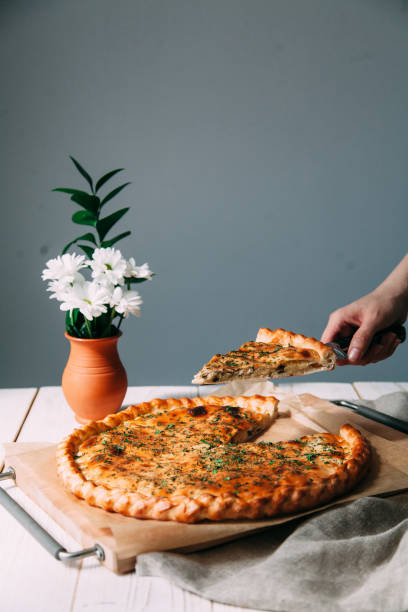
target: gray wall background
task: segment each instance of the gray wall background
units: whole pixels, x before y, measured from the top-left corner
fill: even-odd
[[[134,0],[35,0],[2,0],[0,11],[1,100],[0,105],[1,155],[1,310],[2,336],[0,386],[58,385],[68,352],[62,311],[49,299],[39,275],[45,263],[82,229],[69,220],[77,207],[50,188],[83,185],[67,156],[72,153],[96,177],[115,167],[126,167],[123,179],[133,181],[115,206],[132,206],[118,229],[134,231],[120,246],[126,256],[149,262],[157,277],[139,287],[144,300],[142,319],[128,319],[119,349],[131,384],[188,384],[193,374],[215,352],[222,352],[254,337],[259,326],[281,327],[320,337],[330,311],[368,292],[382,280],[407,251],[408,191],[408,3],[395,0]],[[408,380],[406,344],[389,361],[363,368],[339,368],[333,373],[317,374],[311,380]]]

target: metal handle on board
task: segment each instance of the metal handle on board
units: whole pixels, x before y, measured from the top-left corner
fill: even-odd
[[[100,561],[104,561],[105,555],[101,546],[97,544],[90,548],[69,552],[60,544],[40,525],[0,486],[0,504],[18,520],[21,525],[26,528],[37,541],[55,558],[60,561],[67,562],[67,561],[80,559],[91,556],[96,556]],[[8,470],[0,474],[0,480],[10,479],[15,480],[16,476],[14,468],[10,466]]]

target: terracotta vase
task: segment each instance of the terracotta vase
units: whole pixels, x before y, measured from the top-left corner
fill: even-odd
[[[62,389],[68,403],[74,412],[76,420],[82,424],[94,420],[102,419],[109,414],[114,413],[120,408],[127,389],[127,377],[126,372],[120,360],[117,348],[117,343],[121,333],[115,336],[99,339],[82,339],[73,337],[65,333],[66,338],[70,341],[70,354],[62,378]]]

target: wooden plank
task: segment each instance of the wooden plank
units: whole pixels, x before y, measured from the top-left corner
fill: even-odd
[[[10,442],[15,441],[21,426],[32,404],[37,392],[37,388],[23,388],[19,389],[0,389],[0,417],[1,421],[0,436],[0,442]]]
[[[334,399],[347,399],[349,400],[358,399],[358,396],[352,385],[347,383],[308,382],[298,382],[294,383],[279,383],[279,389],[297,394],[305,393],[314,395],[323,399],[333,400]]]
[[[162,609],[171,612],[253,612],[246,608],[229,606],[213,602],[179,588],[165,579],[157,577],[138,577],[135,573],[119,576],[113,574],[103,567],[97,567],[95,562],[90,559],[84,561],[84,570],[81,572],[77,588],[72,612],[79,612],[85,609],[89,609],[93,611],[106,610],[110,612],[132,612],[136,610],[143,610],[143,612],[157,612]]]
[[[163,578],[139,577],[133,572],[119,577],[103,567],[97,567],[95,563],[90,560],[84,560],[84,569],[81,573],[76,591],[75,600],[72,611],[79,612],[84,609],[97,610],[104,610],[109,609],[110,612],[133,612],[133,610],[143,610],[143,612],[156,612],[160,610],[175,612],[180,612],[197,610],[197,612],[212,612],[211,602],[202,598],[186,592],[173,585]],[[235,608],[231,608],[231,612],[237,612]]]
[[[27,418],[22,431],[18,438],[18,441],[30,442],[39,441],[58,442],[75,428],[79,426],[72,411],[65,400],[61,387],[42,387],[39,391],[34,405]],[[180,397],[185,396],[195,397],[197,393],[195,386],[177,387],[129,387],[124,400],[124,406],[150,400],[156,397],[166,398],[176,396]]]
[[[69,612],[79,572],[79,566],[68,567],[57,561],[35,541],[31,535],[4,508],[0,506],[0,539],[1,543],[0,572],[2,579],[2,610],[15,611],[34,609],[49,610],[56,609]],[[41,410],[37,410],[36,399],[37,389],[25,390],[25,396],[21,394],[21,390],[11,390],[9,398],[25,398],[25,406],[20,405],[19,413],[20,422],[16,421],[13,426],[15,434],[10,440],[23,438],[27,420],[32,423],[28,428],[35,441],[44,440],[43,423],[49,424],[50,419],[57,432],[61,421],[60,408],[49,402]],[[2,485],[13,498],[21,505],[48,531],[64,546],[71,550],[78,549],[78,544],[38,507],[34,504],[13,484],[6,480]],[[8,394],[2,394],[6,400]],[[49,432],[44,427],[45,435]],[[31,409],[33,413],[30,418]]]
[[[78,566],[68,567],[57,561],[35,541],[32,536],[0,505],[0,530],[1,552],[0,558],[1,594],[1,609],[9,612],[35,609],[46,611],[58,610],[62,612],[70,612],[73,595],[79,572]],[[5,483],[1,485],[39,522],[59,541],[70,550],[77,550],[77,544],[66,534],[19,490],[14,485]]]
[[[37,392],[37,388],[21,388],[19,389],[0,389],[0,420],[1,424],[0,431],[0,471],[2,471],[4,464],[4,452],[2,446],[2,442],[12,442],[16,440],[22,426],[36,396]]]
[[[373,400],[383,395],[391,393],[398,391],[401,391],[401,389],[397,383],[391,382],[354,382],[353,386],[356,391],[361,399]]]
[[[21,431],[18,437],[18,442],[57,442],[70,433],[78,424],[75,420],[73,413],[66,402],[62,392],[61,387],[41,387],[39,392]]]

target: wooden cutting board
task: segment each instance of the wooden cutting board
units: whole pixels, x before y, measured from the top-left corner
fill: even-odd
[[[287,397],[279,404],[279,418],[260,439],[267,441],[285,440],[323,431],[337,432],[344,423],[349,422],[358,428],[369,440],[374,450],[372,466],[368,475],[351,494],[319,508],[293,515],[266,520],[211,522],[190,525],[168,521],[140,520],[94,508],[64,490],[57,477],[55,466],[55,445],[21,444],[6,444],[6,466],[13,466],[17,476],[16,483],[24,492],[84,547],[100,544],[105,552],[105,565],[114,572],[121,573],[134,569],[137,555],[145,552],[177,549],[185,551],[190,551],[208,547],[311,514],[323,510],[336,504],[370,495],[388,495],[408,489],[408,436],[378,423],[371,421],[352,412],[310,395],[305,395]]]

